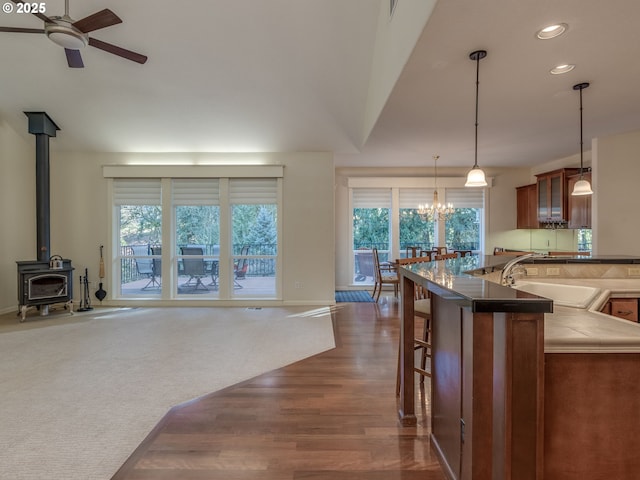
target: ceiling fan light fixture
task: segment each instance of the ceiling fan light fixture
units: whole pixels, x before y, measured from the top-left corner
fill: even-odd
[[[568,28],[568,24],[564,23],[560,23],[556,24],[550,25],[539,30],[536,34],[537,39],[546,40],[551,39],[559,36],[566,32]]]
[[[78,31],[70,26],[55,24],[46,25],[45,32],[49,39],[58,45],[71,50],[78,50],[84,48],[88,43],[88,35]]]
[[[550,72],[553,75],[559,75],[567,73],[571,71],[575,68],[575,64],[561,64],[563,65],[558,65],[551,69]]]

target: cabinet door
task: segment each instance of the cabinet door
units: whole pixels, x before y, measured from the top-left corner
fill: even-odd
[[[548,177],[543,177],[539,178],[538,177],[537,188],[538,217],[539,221],[544,221],[549,218],[550,215],[548,199],[549,184]]]
[[[563,181],[563,175],[561,172],[550,177],[549,181],[550,183],[550,217],[555,220],[562,220],[565,218],[563,210],[563,198],[564,194]]]
[[[566,222],[568,218],[567,193],[567,176],[576,174],[579,170],[572,168],[566,168],[543,174],[537,175],[538,193],[538,219],[540,223],[555,222]]]
[[[537,197],[537,184],[532,184],[517,188],[517,228],[522,229],[529,229],[538,228]]]
[[[635,322],[638,322],[638,298],[610,298],[611,308],[611,315],[628,320]]]
[[[573,190],[575,183],[580,179],[580,175],[577,175],[569,177],[567,191],[568,189],[568,228],[572,229],[591,228],[591,208],[592,196],[590,195],[574,196],[570,195]],[[591,173],[584,173],[584,179],[591,182]]]

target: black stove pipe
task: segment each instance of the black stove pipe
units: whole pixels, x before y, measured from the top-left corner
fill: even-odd
[[[49,138],[56,136],[56,131],[60,129],[45,112],[25,112],[29,120],[29,133],[36,135],[36,200],[37,256],[38,261],[49,261],[50,255],[50,181]]]

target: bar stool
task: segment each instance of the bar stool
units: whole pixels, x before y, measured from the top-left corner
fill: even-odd
[[[420,337],[414,337],[413,346],[414,344],[414,352],[420,351],[420,362],[419,366],[415,366],[415,358],[414,361],[414,366],[413,370],[420,375],[420,384],[424,385],[425,377],[431,377],[431,372],[426,369],[427,359],[431,359],[432,354],[431,349],[431,331],[432,327],[431,322],[431,299],[426,291],[421,287],[416,287],[416,298],[414,301],[414,316],[422,318],[423,322],[422,333]],[[396,385],[396,395],[400,395],[400,348],[398,348],[398,359]]]

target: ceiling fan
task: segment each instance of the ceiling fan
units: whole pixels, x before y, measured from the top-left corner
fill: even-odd
[[[146,56],[94,38],[90,38],[88,33],[123,22],[120,18],[108,8],[76,21],[69,16],[69,0],[65,0],[65,15],[49,17],[34,9],[40,4],[23,2],[22,0],[11,0],[26,13],[31,13],[44,21],[44,29],[13,27],[0,27],[0,32],[27,33],[45,33],[49,39],[58,45],[62,46],[65,50],[68,66],[72,68],[84,68],[80,50],[88,45],[135,62],[143,64],[148,60]]]

